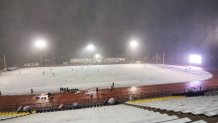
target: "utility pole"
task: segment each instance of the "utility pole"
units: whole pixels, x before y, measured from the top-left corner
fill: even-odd
[[[4,71],[7,71],[7,67],[5,55],[3,55],[4,65]]]
[[[43,57],[41,53],[40,55],[40,63],[42,67],[43,65]]]
[[[132,59],[132,63],[135,63],[135,58],[133,53]]]
[[[165,64],[165,52],[163,52],[163,64]]]
[[[155,61],[157,65],[158,59],[158,54],[156,52],[156,55],[155,60],[157,61]]]

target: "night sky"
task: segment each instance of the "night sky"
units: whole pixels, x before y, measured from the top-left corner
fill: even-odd
[[[130,39],[137,39],[140,44],[138,55],[139,57],[152,56],[157,53],[159,54],[166,53],[166,58],[175,62],[184,61],[186,54],[195,53],[202,54],[206,62],[215,64],[218,60],[218,0],[0,0],[0,55],[6,54],[7,58],[8,64],[21,64],[26,62],[33,61],[38,58],[39,52],[33,48],[33,43],[36,38],[45,38],[49,43],[48,48],[44,53],[46,58],[55,58],[57,59],[61,57],[65,58],[80,57],[84,55],[82,49],[89,43],[93,43],[98,48],[98,52],[103,55],[108,57],[125,56],[129,56],[128,47],[128,43]]]

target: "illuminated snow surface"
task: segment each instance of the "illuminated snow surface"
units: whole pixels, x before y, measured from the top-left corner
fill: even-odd
[[[176,66],[163,65],[141,64],[120,64],[118,65],[101,65],[79,66],[70,66],[48,67],[24,68],[17,70],[4,73],[0,73],[0,91],[4,94],[26,94],[30,93],[30,88],[33,88],[35,93],[50,92],[59,91],[60,87],[76,88],[83,89],[89,89],[97,87],[102,88],[109,88],[114,81],[116,87],[124,87],[131,86],[148,85],[161,84],[172,83],[185,82],[198,81],[208,79],[213,76],[209,73],[199,68],[195,68]]]
[[[90,108],[74,110],[62,111],[55,112],[39,113],[26,116],[2,121],[2,123],[154,123],[172,120],[179,119],[178,117],[174,115],[170,116],[166,114],[162,114],[158,112],[149,111],[147,110],[133,107],[124,105],[117,105],[113,106],[109,106]],[[183,120],[183,122],[173,121],[176,123],[185,123]]]

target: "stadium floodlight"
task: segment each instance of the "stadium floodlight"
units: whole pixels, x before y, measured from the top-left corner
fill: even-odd
[[[129,43],[130,48],[132,51],[131,50],[132,54],[132,58],[131,62],[135,62],[134,54],[135,55],[137,54],[135,54],[137,49],[136,49],[138,46],[138,41],[136,39],[132,39]]]
[[[203,84],[202,81],[193,81],[188,83],[187,85],[188,88],[193,88],[193,87],[197,89],[199,87],[201,88],[202,84]],[[197,87],[197,88],[196,88]]]
[[[43,39],[37,39],[34,44],[34,45],[37,49],[42,50],[46,48],[47,46],[47,44],[45,40]],[[42,66],[43,62],[43,56],[42,55],[44,54],[40,53],[40,61]]]
[[[89,44],[88,46],[87,44],[86,50],[89,51],[94,51],[95,50],[95,46],[93,44]]]
[[[41,49],[47,48],[46,47],[47,45],[45,40],[43,39],[38,39],[34,42],[36,43],[34,44],[36,48]]]
[[[131,40],[129,44],[131,49],[136,49],[138,45],[138,44],[137,40]]]
[[[202,56],[197,54],[193,54],[189,56],[189,63],[192,64],[202,64]]]

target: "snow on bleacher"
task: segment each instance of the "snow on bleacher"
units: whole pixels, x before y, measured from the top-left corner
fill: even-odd
[[[0,120],[2,120],[7,119],[13,117],[11,116],[0,116]]]
[[[54,123],[63,123],[67,122],[80,123],[151,123],[169,121],[167,122],[180,121],[190,121],[192,120],[186,118],[184,119],[180,119],[176,116],[175,115],[171,116],[157,112],[150,111],[130,106],[122,105],[116,105],[114,106],[110,106],[91,108],[81,109],[75,110],[61,111],[57,112],[41,113],[34,114],[24,117],[14,119],[6,120],[5,119],[4,123],[27,123],[25,122],[32,123],[45,123],[49,122]]]
[[[166,100],[153,102],[149,102],[134,104],[137,105],[149,107],[161,109],[164,109],[168,111],[180,112],[185,113],[191,113],[195,115],[203,114],[209,117],[213,116],[218,115],[218,96],[200,96],[196,97],[189,97],[176,99],[170,100]]]
[[[199,121],[190,122],[193,123],[208,123],[206,121],[202,120],[197,120]]]

